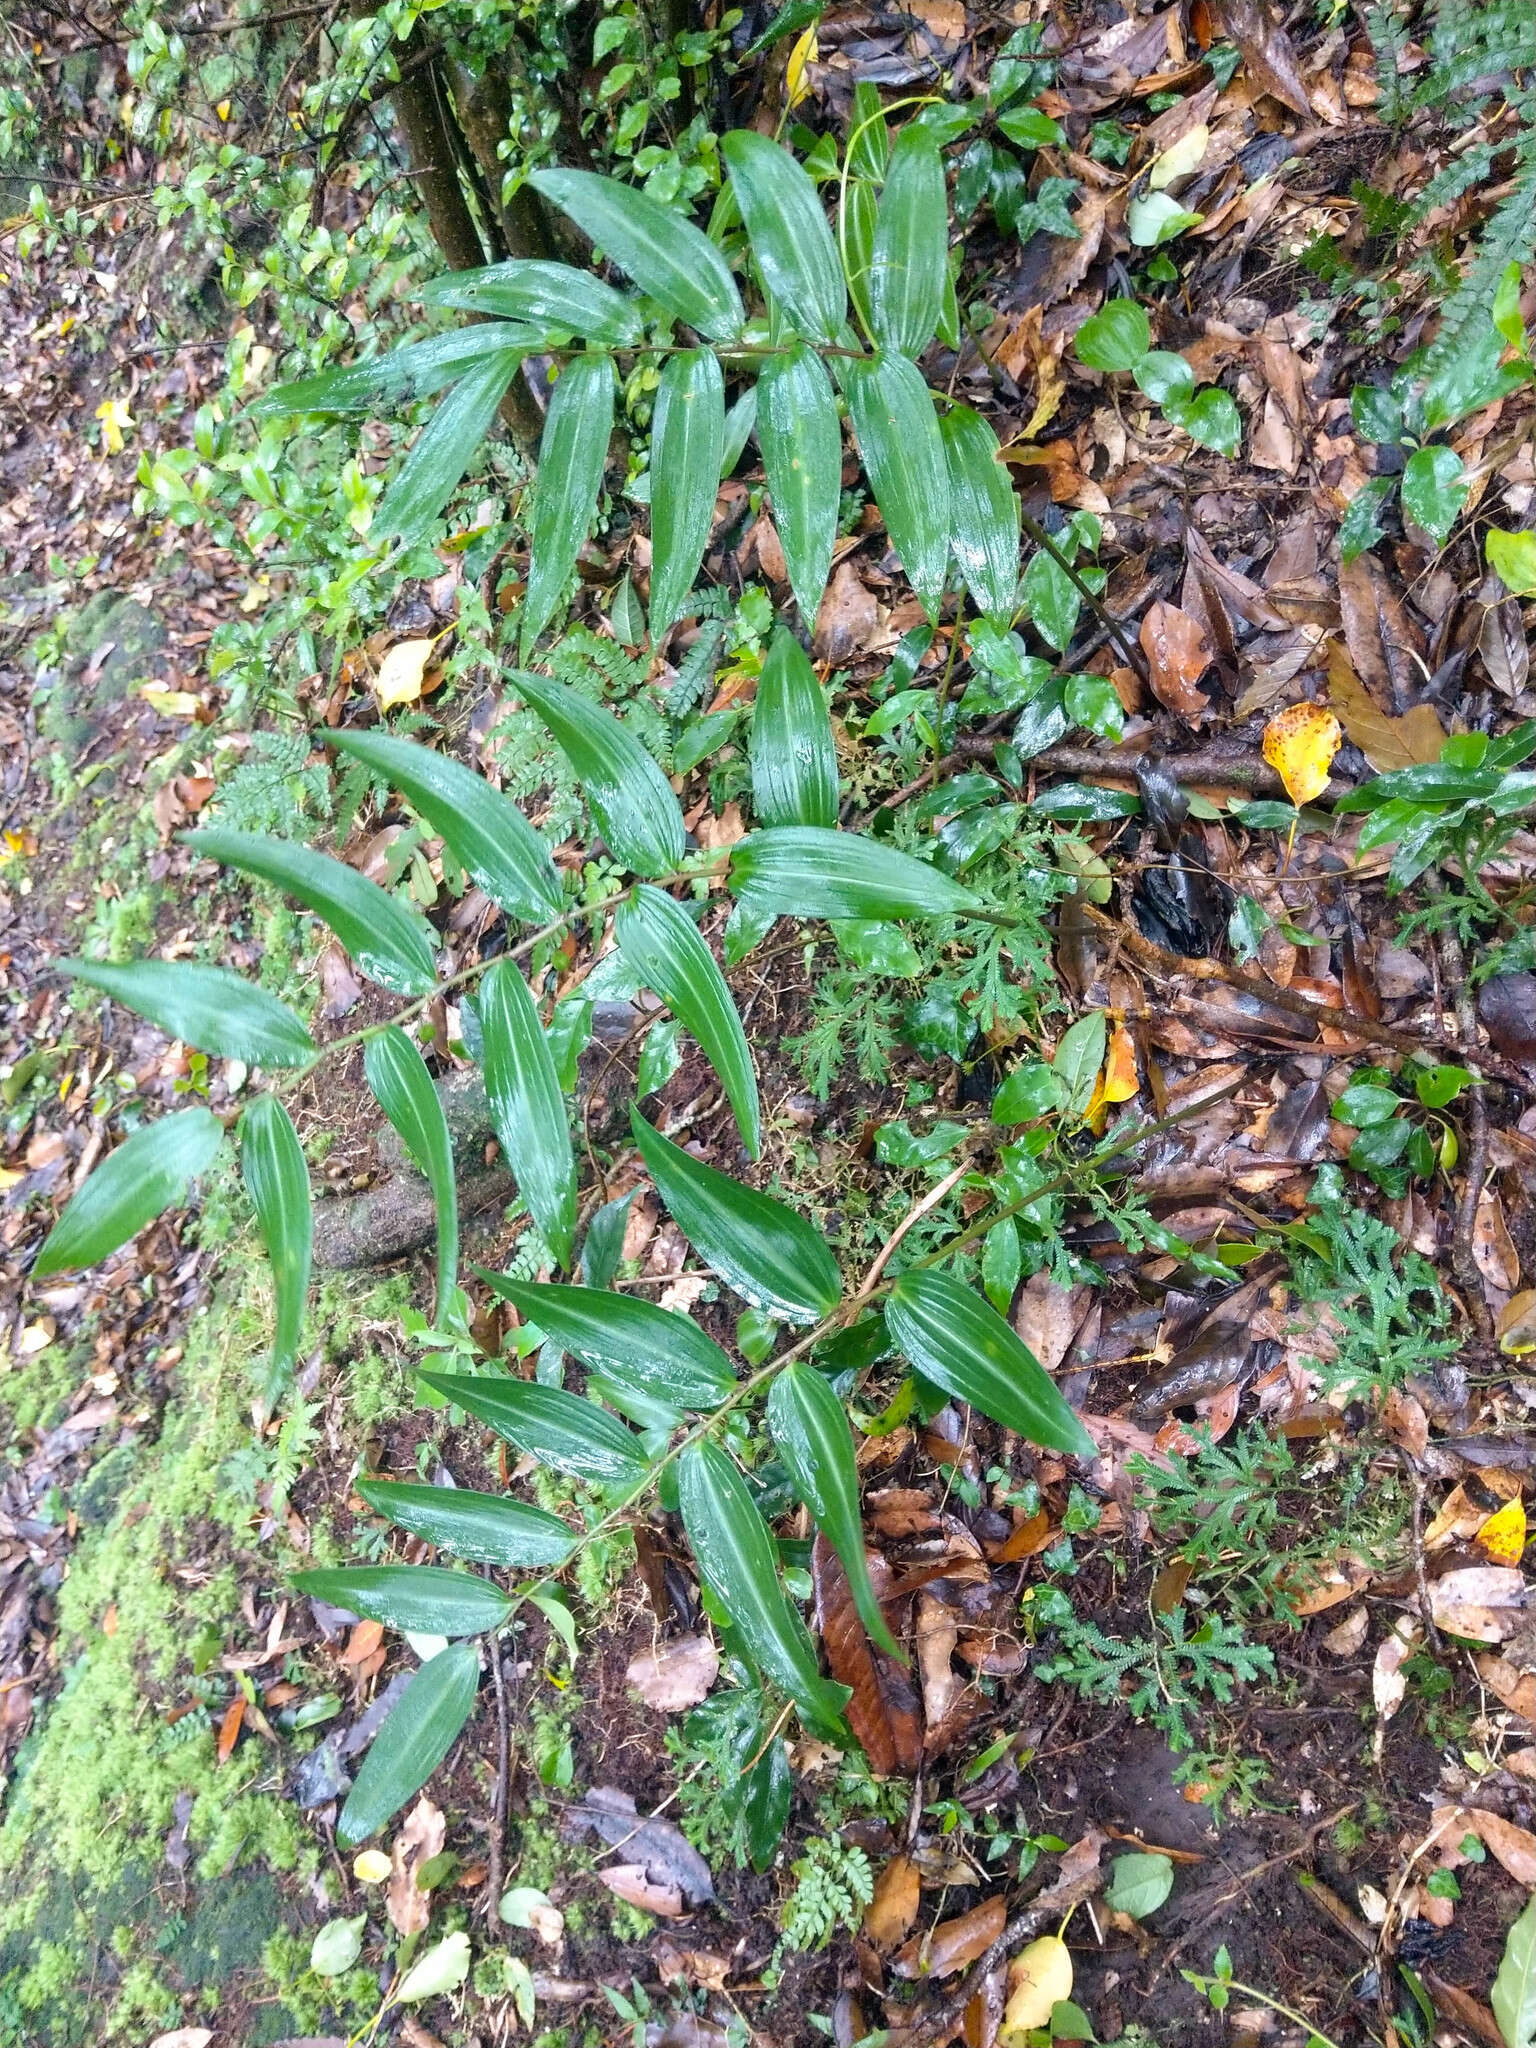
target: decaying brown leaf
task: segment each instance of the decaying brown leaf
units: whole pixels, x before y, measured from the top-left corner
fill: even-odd
[[[719,1671],[719,1651],[707,1636],[686,1636],[636,1655],[626,1669],[626,1682],[649,1706],[667,1713],[679,1712],[698,1704],[707,1696]]]
[[[1001,1934],[1006,1924],[1006,1901],[999,1895],[963,1914],[940,1924],[929,1933],[911,1939],[892,1962],[893,1973],[905,1979],[948,1977],[978,1960]]]
[[[1251,79],[1263,90],[1306,119],[1313,112],[1299,73],[1295,53],[1287,32],[1272,16],[1263,0],[1211,0],[1212,10],[1223,33],[1240,48]]]
[[[898,1854],[885,1865],[876,1881],[873,1897],[864,1917],[864,1933],[879,1951],[888,1952],[906,1939],[916,1918],[920,1897],[920,1875],[917,1864],[904,1854]]]
[[[953,1668],[952,1660],[959,1634],[956,1620],[944,1603],[926,1591],[919,1599],[915,1635],[926,1723],[923,1746],[925,1756],[931,1758],[943,1752],[957,1739],[974,1716],[976,1706],[966,1682]]]
[[[641,1864],[622,1864],[602,1868],[596,1873],[603,1884],[625,1902],[642,1910],[666,1918],[680,1917],[684,1910],[683,1896],[679,1888],[655,1882],[648,1876],[646,1866]]]
[[[862,1745],[876,1776],[916,1772],[923,1755],[921,1711],[916,1693],[903,1667],[872,1648],[855,1607],[843,1568],[831,1546],[819,1533],[811,1550],[817,1626],[826,1648],[832,1677],[853,1689],[846,1711],[849,1724]],[[871,1559],[872,1576],[877,1560]]]
[[[1211,653],[1198,621],[1180,608],[1160,599],[1149,608],[1140,632],[1140,644],[1148,659],[1151,687],[1161,703],[1194,724],[1209,706],[1210,698],[1194,686],[1210,665]]]
[[[1336,643],[1330,643],[1327,666],[1330,703],[1348,739],[1361,750],[1370,766],[1378,773],[1437,761],[1446,736],[1434,709],[1427,704],[1418,704],[1400,717],[1390,716],[1377,705],[1357,675],[1345,650]]]
[[[1430,1589],[1432,1613],[1436,1624],[1451,1633],[1477,1642],[1495,1643],[1504,1641],[1520,1627],[1527,1609],[1528,1589],[1521,1573],[1509,1567],[1470,1566],[1451,1572],[1432,1583]]]
[[[431,1896],[416,1883],[420,1866],[441,1853],[446,1837],[446,1822],[442,1811],[424,1794],[412,1809],[391,1847],[392,1872],[386,1890],[386,1906],[389,1918],[397,1933],[403,1937],[422,1932],[429,1925]]]

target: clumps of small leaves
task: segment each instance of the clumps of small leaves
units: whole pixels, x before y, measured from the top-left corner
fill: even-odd
[[[1234,1697],[1238,1686],[1276,1675],[1273,1652],[1248,1640],[1243,1628],[1215,1612],[1205,1615],[1191,1633],[1186,1608],[1180,1604],[1166,1616],[1154,1616],[1154,1634],[1126,1639],[1108,1636],[1093,1622],[1079,1617],[1058,1592],[1064,1615],[1052,1605],[1058,1648],[1035,1664],[1036,1675],[1046,1682],[1067,1684],[1093,1704],[1125,1703],[1135,1720],[1148,1718],[1175,1751],[1190,1751],[1196,1744],[1196,1722],[1204,1699],[1227,1705]]]
[[[1296,1461],[1284,1436],[1270,1437],[1261,1427],[1249,1427],[1226,1444],[1212,1442],[1208,1428],[1203,1428],[1198,1448],[1191,1454],[1173,1451],[1160,1463],[1135,1454],[1126,1463],[1138,1486],[1138,1505],[1149,1513],[1155,1534],[1179,1538],[1174,1555],[1205,1577],[1212,1574],[1252,1580],[1286,1612],[1290,1612],[1284,1584],[1292,1562],[1277,1552],[1274,1533],[1282,1518],[1281,1494],[1297,1473]]]
[[[813,1837],[807,1844],[806,1853],[791,1865],[796,1884],[782,1911],[780,1950],[816,1951],[824,1948],[840,1928],[855,1929],[873,1896],[873,1874],[865,1851],[832,1837]]]

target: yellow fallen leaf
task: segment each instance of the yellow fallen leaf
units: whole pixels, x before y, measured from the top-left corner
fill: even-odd
[[[199,699],[188,692],[168,689],[161,685],[147,684],[142,686],[140,693],[143,698],[159,715],[167,717],[185,717],[194,715],[199,708]]]
[[[19,1184],[25,1177],[25,1173],[19,1169],[0,1167],[0,1192],[5,1192]]]
[[[1109,1105],[1130,1100],[1139,1092],[1139,1082],[1134,1041],[1122,1022],[1115,1020],[1112,1025],[1104,1066],[1085,1114],[1085,1119],[1095,1131],[1102,1129],[1104,1113]]]
[[[106,399],[96,410],[95,417],[102,422],[102,440],[106,452],[113,455],[122,453],[125,445],[123,431],[135,424],[127,402],[115,399]]]
[[[1208,124],[1198,123],[1187,130],[1183,136],[1155,159],[1150,170],[1148,182],[1152,191],[1160,191],[1179,178],[1187,177],[1199,167],[1206,153],[1211,138]]]
[[[391,1875],[393,1866],[389,1856],[378,1849],[365,1849],[354,1859],[353,1874],[362,1883],[379,1883]]]
[[[393,646],[383,658],[374,685],[381,709],[386,710],[396,705],[417,702],[422,695],[425,671],[437,643],[435,638],[415,638],[402,641]]]
[[[217,103],[215,110],[220,123],[227,123],[230,117],[232,102],[228,99],[224,99]]]
[[[1476,1542],[1498,1564],[1517,1566],[1521,1563],[1526,1540],[1526,1517],[1521,1497],[1517,1494],[1487,1520],[1478,1532]]]
[[[808,64],[818,61],[818,43],[814,23],[796,41],[789,57],[786,74],[786,91],[788,106],[792,109],[808,96],[811,89],[805,75]]]
[[[1304,700],[1281,711],[1265,727],[1262,745],[1264,759],[1278,773],[1293,803],[1299,808],[1319,796],[1326,787],[1332,762],[1343,740],[1340,724],[1332,712],[1321,706]]]
[[[1048,2026],[1054,2005],[1070,1998],[1074,1979],[1071,1955],[1064,1942],[1057,1936],[1044,1936],[1030,1944],[1011,1962],[1008,1972],[1008,1996],[998,2041],[999,2048],[1025,2048],[1027,2033]]]

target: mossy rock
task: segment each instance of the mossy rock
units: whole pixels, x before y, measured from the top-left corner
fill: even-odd
[[[90,743],[108,709],[128,696],[137,683],[153,679],[154,661],[166,643],[166,628],[138,599],[105,590],[94,595],[63,631],[63,660],[39,720],[46,737],[76,750]]]

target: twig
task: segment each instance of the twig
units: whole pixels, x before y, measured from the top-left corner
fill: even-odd
[[[1467,1310],[1480,1337],[1486,1341],[1493,1336],[1493,1325],[1474,1251],[1477,1212],[1487,1178],[1489,1139],[1485,1091],[1478,1085],[1471,1090],[1468,1111],[1468,1148],[1462,1193],[1456,1205],[1452,1247],[1452,1269],[1466,1299]],[[1476,1010],[1467,982],[1462,948],[1454,930],[1448,926],[1440,932],[1439,951],[1446,985],[1454,990],[1460,1049],[1476,1082],[1483,1077],[1470,1052],[1477,1042]],[[1430,876],[1425,883],[1433,897],[1444,896],[1438,876]]]
[[[854,1301],[862,1303],[873,1291],[887,1263],[904,1238],[921,1218],[935,1207],[971,1168],[971,1161],[967,1157],[910,1209],[876,1256]]]
[[[1432,1603],[1427,1576],[1423,1529],[1425,1486],[1423,1475],[1406,1447],[1398,1445],[1397,1452],[1409,1480],[1412,1496],[1412,1534],[1414,1571],[1421,1617],[1430,1649],[1438,1655],[1443,1646],[1433,1616]]]
[[[490,1645],[492,1674],[496,1705],[496,1772],[488,1855],[488,1871],[484,1902],[485,1916],[494,1922],[497,1918],[503,1883],[505,1836],[510,1790],[510,1741],[509,1716],[500,1642],[493,1637]]]

